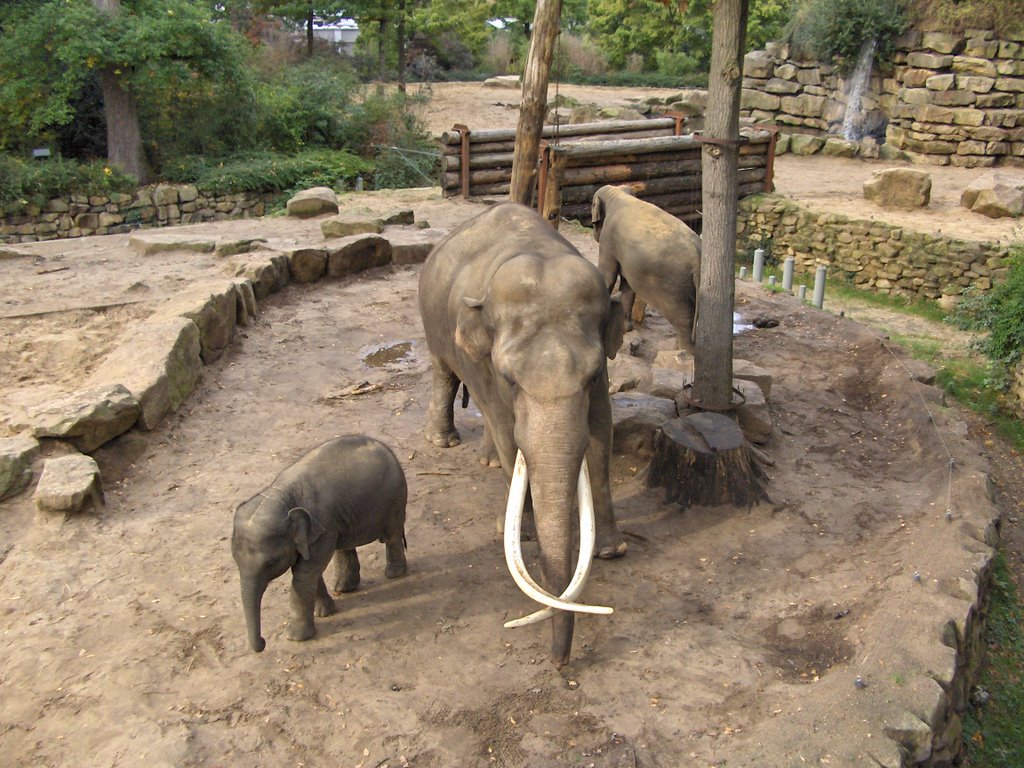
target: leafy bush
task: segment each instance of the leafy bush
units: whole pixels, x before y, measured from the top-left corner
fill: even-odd
[[[309,150],[288,156],[272,153],[263,153],[225,158],[217,161],[196,157],[181,158],[165,167],[163,177],[170,182],[195,184],[201,191],[218,194],[240,192],[271,192],[295,190],[315,186],[326,186],[338,189],[347,181],[372,170],[373,164],[348,152],[321,149]]]
[[[986,293],[980,293],[968,288],[953,315],[953,321],[962,328],[989,331],[978,344],[980,350],[994,363],[1005,377],[1005,384],[1012,368],[1018,364],[1024,356],[1024,244],[1019,244],[1010,254],[1008,275],[1005,280],[997,283]]]
[[[137,184],[136,180],[100,162],[82,163],[58,158],[41,161],[25,161],[6,155],[0,155],[0,213],[11,213],[22,209],[26,206],[42,206],[47,200],[67,194],[108,195],[112,193],[133,191]]]
[[[854,68],[863,45],[873,39],[876,43],[874,57],[877,62],[889,61],[897,38],[906,29],[907,21],[903,0],[809,0],[797,13],[787,30],[786,36],[793,45],[796,53],[815,57],[823,61],[834,61],[843,71],[848,72]]]

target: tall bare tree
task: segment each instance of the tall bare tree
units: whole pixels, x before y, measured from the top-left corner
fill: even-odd
[[[733,356],[732,331],[735,293],[734,278],[738,184],[737,173],[741,80],[749,0],[714,0],[712,52],[702,158],[702,265],[698,295],[699,317],[696,330],[693,399],[699,405],[710,410],[724,410],[731,404]]]
[[[106,66],[99,72],[107,134],[107,159],[110,164],[135,177],[140,183],[144,184],[153,180],[153,174],[144,152],[135,98],[126,87],[118,70],[113,66]],[[94,6],[104,12],[115,16],[121,12],[120,0],[92,0]]]
[[[509,196],[512,201],[529,205],[531,198],[539,151],[539,146],[547,105],[547,92],[550,70],[559,29],[562,4],[561,0],[537,0],[529,53],[523,77],[522,99],[516,133],[511,182]]]

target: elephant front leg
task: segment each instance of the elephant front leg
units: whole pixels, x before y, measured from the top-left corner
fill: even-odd
[[[292,610],[292,618],[286,629],[285,634],[288,639],[295,641],[305,641],[315,636],[316,632],[313,618],[315,609],[322,611],[329,607],[328,613],[334,613],[334,604],[328,593],[319,570],[309,567],[303,567],[299,564],[293,568],[292,588],[290,599]]]
[[[427,440],[440,447],[453,447],[460,444],[460,437],[454,425],[453,405],[459,384],[459,379],[443,360],[435,355],[431,355],[432,365],[432,394],[428,412],[425,436]]]
[[[355,549],[349,550],[337,550],[333,556],[335,580],[334,594],[348,593],[356,590],[360,582],[360,566]]]
[[[611,411],[608,397],[592,396],[590,413],[591,437],[587,452],[587,461],[589,466],[594,506],[596,535],[595,556],[605,560],[621,557],[627,552],[628,544],[616,524],[610,489]],[[607,375],[595,386],[607,390]]]

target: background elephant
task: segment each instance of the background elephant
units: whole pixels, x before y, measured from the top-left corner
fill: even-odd
[[[565,590],[572,574],[572,509],[584,455],[591,474],[598,557],[617,557],[626,549],[615,523],[609,487],[609,453],[612,427],[605,358],[614,357],[622,341],[622,311],[611,301],[598,271],[542,218],[524,206],[508,203],[497,205],[460,226],[437,245],[425,263],[419,282],[420,309],[433,368],[433,388],[425,437],[443,448],[460,443],[453,420],[453,403],[460,380],[465,383],[484,416],[486,438],[492,442],[507,477],[511,478],[519,449],[525,458],[545,584],[555,595]],[[568,660],[573,630],[573,614],[558,610],[553,621],[552,661],[559,667]]]
[[[285,635],[296,642],[315,636],[314,615],[325,617],[335,612],[335,605],[323,580],[323,572],[334,554],[336,566],[336,593],[351,591],[357,588],[360,576],[356,548],[379,539],[386,544],[386,577],[393,578],[406,574],[404,526],[406,513],[407,487],[404,472],[391,450],[381,442],[364,436],[352,435],[325,441],[280,473],[270,486],[238,506],[234,518],[232,553],[238,567],[249,642],[254,651],[261,652],[266,645],[260,630],[260,605],[268,583],[292,568],[292,617]]]
[[[683,222],[654,205],[636,198],[628,187],[603,186],[594,195],[592,209],[595,237],[599,243],[599,268],[610,291],[619,279],[627,328],[636,296],[653,306],[675,329],[679,348],[693,353],[694,340],[693,331],[697,316],[697,288],[700,278],[701,238]]]

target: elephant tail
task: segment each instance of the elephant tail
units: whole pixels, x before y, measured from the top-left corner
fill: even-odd
[[[470,397],[469,391],[467,386],[463,382],[462,387],[462,402],[461,407],[464,409],[468,408]]]

